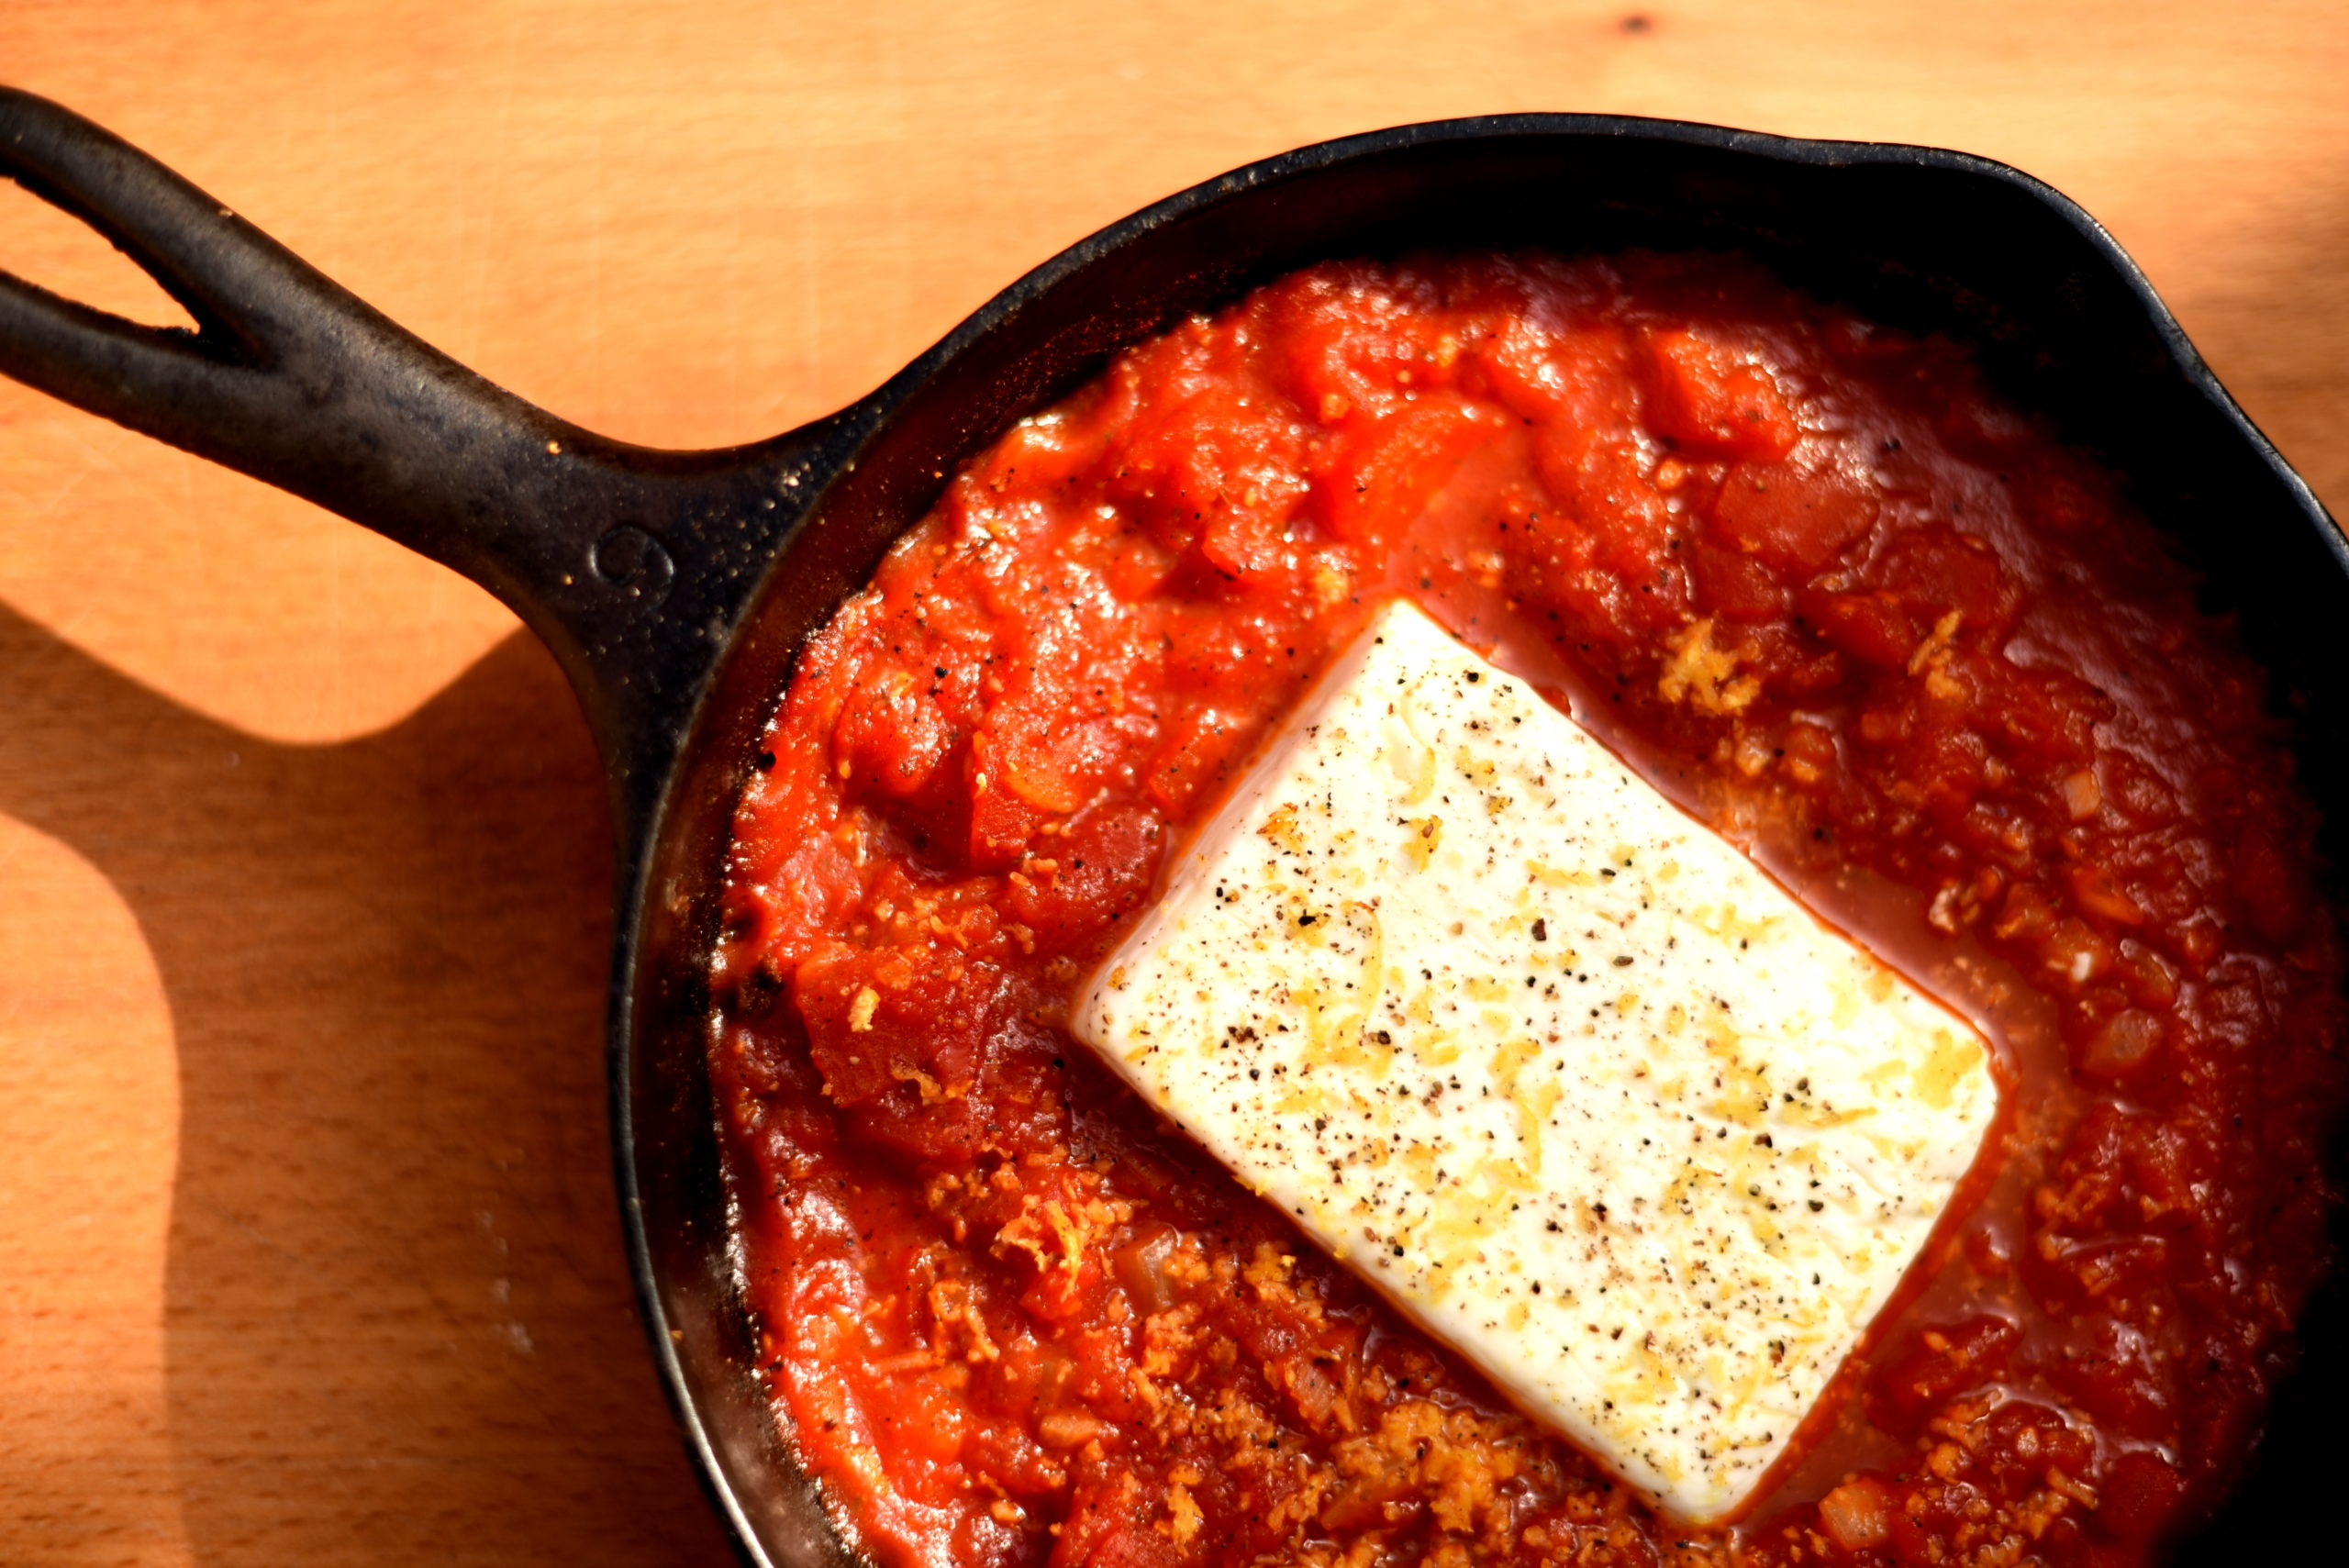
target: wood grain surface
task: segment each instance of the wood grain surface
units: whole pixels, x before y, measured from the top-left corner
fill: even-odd
[[[608,851],[585,731],[547,657],[479,590],[303,504],[0,383],[0,1563],[723,1562],[727,1551],[680,1452],[632,1318],[607,1166],[598,1039]],[[2134,250],[2237,395],[2337,508],[2349,485],[2349,11],[2333,1],[2221,6],[2203,0],[1584,4],[982,5],[920,0],[629,6],[573,0],[0,1],[0,79],[61,98],[145,146],[433,343],[568,418],[638,441],[705,446],[768,435],[861,395],[1028,266],[1141,204],[1234,164],[1309,140],[1404,120],[1522,108],[1638,111],[1802,134],[1951,144],[2020,164],[2083,201]],[[101,242],[0,186],[0,266],[155,321],[173,307]]]

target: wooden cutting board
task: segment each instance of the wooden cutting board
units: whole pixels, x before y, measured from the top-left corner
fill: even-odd
[[[0,384],[0,1562],[708,1562],[727,1554],[674,1436],[632,1317],[607,1168],[599,1045],[607,864],[600,792],[583,727],[548,659],[477,589],[303,504]],[[700,446],[767,436],[864,393],[1028,266],[1154,196],[1283,147],[1397,121],[1526,108],[1635,111],[1810,135],[1944,143],[2016,162],[2084,201],[2137,253],[2237,395],[2336,506],[2349,480],[2349,11],[2325,0],[2244,6],[2083,0],[1439,6],[1423,0],[1139,7],[918,0],[639,8],[578,0],[0,1],[0,78],[61,98],[147,147],[425,338],[557,413],[625,439]],[[153,320],[170,308],[118,256],[11,188],[0,189],[0,266]]]

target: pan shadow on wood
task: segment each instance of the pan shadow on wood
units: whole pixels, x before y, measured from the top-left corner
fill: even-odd
[[[404,723],[357,741],[313,748],[263,742],[181,708],[0,606],[0,809],[62,841],[100,869],[134,913],[163,979],[176,1041],[182,1119],[165,1284],[166,1398],[187,1540],[198,1563],[718,1563],[734,1561],[676,1440],[633,1311],[607,1152],[601,1036],[610,872],[604,789],[583,721],[550,657],[518,633]]]

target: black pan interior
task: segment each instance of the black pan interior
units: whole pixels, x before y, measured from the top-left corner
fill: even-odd
[[[2007,395],[2114,468],[2243,628],[2298,727],[2302,769],[2319,801],[2349,803],[2349,677],[2330,652],[2349,611],[2341,545],[2322,510],[2220,393],[2124,258],[2076,209],[2012,172],[1949,153],[1802,143],[1629,121],[1535,117],[1408,128],[1293,154],[1177,197],[1077,248],[1022,282],[837,426],[854,460],[826,484],[773,568],[701,707],[652,843],[634,955],[638,981],[615,1038],[635,1043],[615,1065],[651,1289],[693,1440],[752,1562],[796,1565],[847,1560],[786,1452],[748,1371],[751,1348],[737,1298],[704,1059],[707,995],[702,972],[732,806],[755,740],[806,635],[867,576],[888,542],[926,510],[948,473],[1020,417],[1082,382],[1117,348],[1312,260],[1483,247],[1716,249],[1753,255],[1794,284],[1887,322],[1975,342]],[[2342,1446],[2332,1415],[2349,1387],[2338,1345],[2349,1314],[2334,1290],[2304,1320],[2310,1353],[2277,1404],[2263,1459],[2215,1529],[2185,1547],[2183,1562],[2283,1546],[2319,1524],[2320,1478]],[[2340,865],[2349,810],[2328,828],[2327,859]]]

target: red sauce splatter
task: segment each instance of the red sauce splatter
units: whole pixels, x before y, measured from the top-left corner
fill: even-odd
[[[2214,1499],[2242,1459],[2325,1250],[2321,1148],[2342,1092],[2339,947],[2309,878],[2314,823],[2254,669],[2109,477],[1990,395],[1967,354],[1814,304],[1736,261],[1635,255],[1573,261],[1530,256],[1314,267],[1121,355],[1097,381],[975,459],[805,653],[740,809],[719,973],[718,1072],[763,1372],[805,1462],[878,1557],[894,1564],[1437,1563],[1747,1561],[2130,1562]],[[1183,831],[1372,606],[1400,593],[1537,684],[1815,905],[1992,1029],[2018,1107],[1980,1203],[1944,1231],[1762,1503],[1734,1529],[1690,1533],[1661,1521],[1383,1307],[1097,1066],[1060,1029],[1072,993]]]

